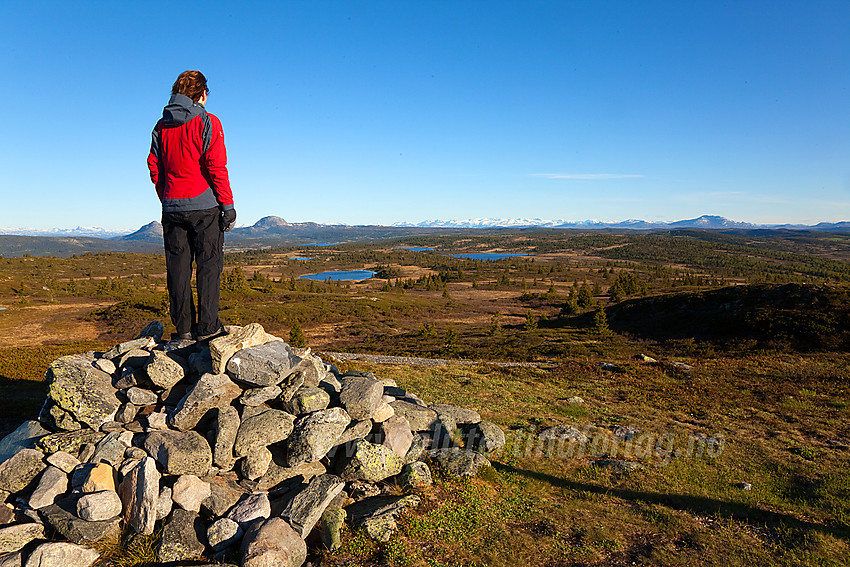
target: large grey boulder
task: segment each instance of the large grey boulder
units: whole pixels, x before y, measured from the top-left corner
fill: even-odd
[[[340,404],[346,411],[352,419],[357,421],[370,419],[375,412],[381,402],[384,387],[382,383],[371,376],[359,375],[344,375],[341,379],[341,389],[339,393]]]
[[[421,498],[415,494],[406,496],[377,496],[364,499],[350,505],[346,508],[351,524],[355,527],[363,527],[368,535],[378,541],[387,542],[397,527],[397,517],[405,511],[419,505]]]
[[[303,464],[320,460],[337,444],[339,439],[348,426],[351,420],[346,411],[341,408],[332,408],[311,413],[297,419],[294,423],[294,427],[288,443],[287,466],[293,467]]]
[[[21,450],[27,448],[31,449],[36,447],[36,442],[43,436],[50,434],[37,420],[30,420],[24,422],[0,441],[0,463],[10,458]]]
[[[39,451],[35,449],[22,449],[12,457],[0,464],[0,490],[4,490],[11,493],[15,493],[20,491],[27,487],[47,466],[43,459],[44,455]]]
[[[277,340],[242,349],[234,353],[226,365],[226,371],[233,379],[260,387],[271,386],[281,384],[292,372],[292,368],[301,360],[286,342]]]
[[[222,408],[218,408],[214,429],[215,433],[215,440],[213,450],[213,464],[223,470],[232,470],[235,460],[233,449],[241,421],[239,415],[238,410],[232,406],[226,406]]]
[[[256,450],[267,447],[272,444],[285,440],[293,432],[294,416],[286,412],[269,408],[247,419],[243,420],[238,430],[234,446],[234,454],[238,457],[244,457]]]
[[[149,535],[153,533],[156,520],[158,500],[160,492],[160,476],[153,458],[147,457],[138,463],[123,479],[119,486],[119,495],[124,505],[123,518],[125,523],[137,533]]]
[[[89,359],[81,355],[62,356],[49,365],[46,375],[48,382],[48,399],[64,410],[72,414],[76,420],[87,425],[94,430],[99,429],[102,424],[113,419],[121,403],[112,384],[112,376],[94,367]]]
[[[341,478],[334,475],[325,474],[316,477],[290,501],[281,513],[281,517],[289,523],[301,537],[306,539],[328,506],[343,490],[345,483]]]
[[[183,431],[194,428],[205,414],[212,409],[227,406],[242,393],[241,388],[232,382],[226,374],[205,374],[193,385],[177,405],[175,412],[169,419],[169,425],[174,428]]]
[[[426,487],[433,484],[433,480],[431,471],[427,464],[423,462],[417,461],[405,465],[398,477],[398,481],[402,488],[408,490],[412,490]]]
[[[475,424],[463,426],[463,434],[466,439],[466,447],[478,449],[486,453],[491,453],[505,446],[506,440],[503,430],[497,425],[488,421],[482,421]]]
[[[190,474],[200,477],[205,476],[212,464],[212,451],[206,439],[196,431],[182,431],[165,430],[148,433],[143,445],[144,449],[163,467],[165,473],[177,475]]]
[[[26,523],[24,524],[15,524],[0,528],[0,553],[6,553],[18,551],[33,540],[45,538],[45,529],[43,525],[39,523]]]
[[[306,561],[307,548],[305,543],[296,530],[291,527],[284,519],[275,517],[265,521],[255,523],[246,531],[241,548],[242,560],[242,567],[299,567]]]
[[[206,540],[206,530],[203,521],[197,513],[178,508],[173,511],[169,520],[165,523],[160,544],[157,550],[157,562],[164,563],[192,560],[199,558],[203,555],[205,547],[201,540]]]
[[[155,350],[151,354],[145,364],[144,368],[151,382],[158,387],[164,390],[169,390],[184,378],[186,373],[184,366],[171,355],[162,351]]]
[[[345,481],[360,480],[368,482],[378,482],[399,473],[404,465],[403,459],[387,447],[370,443],[364,440],[356,440],[353,445],[353,454],[343,466],[340,475]]]
[[[397,400],[388,404],[395,410],[395,415],[404,417],[409,423],[412,431],[431,431],[438,422],[438,416],[435,410],[419,405],[415,403],[402,400]]]
[[[62,470],[53,466],[48,466],[43,473],[39,481],[38,486],[29,499],[29,506],[34,509],[39,509],[54,503],[57,497],[68,491],[68,475]]]
[[[50,542],[42,544],[35,549],[25,563],[25,567],[90,567],[99,559],[100,553],[92,548],[67,542]]]
[[[262,326],[257,323],[252,323],[243,327],[231,327],[228,334],[214,339],[209,342],[209,348],[213,372],[217,375],[225,372],[227,364],[232,356],[240,350],[267,343],[272,339],[266,334]]]

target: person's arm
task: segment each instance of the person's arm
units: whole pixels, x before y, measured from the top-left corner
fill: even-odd
[[[147,160],[151,181],[155,186],[158,196],[162,201],[163,193],[162,183],[163,185],[165,179],[161,179],[160,170],[159,157],[160,143],[158,130],[154,129],[152,133],[152,139],[150,152]]]

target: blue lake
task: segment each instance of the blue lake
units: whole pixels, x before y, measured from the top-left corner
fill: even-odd
[[[321,246],[319,247],[326,246],[332,246],[341,244],[341,242],[325,243],[315,242],[317,243],[312,243],[305,245],[308,246]]]
[[[289,257],[290,260],[311,260],[316,258],[310,257],[306,257],[296,256],[292,256],[294,257]]]
[[[334,281],[345,281],[349,280],[358,281],[369,279],[375,275],[375,272],[366,270],[356,270],[352,271],[329,271],[301,276],[300,279],[307,279],[319,281],[325,281],[329,278]]]
[[[432,251],[436,250],[435,248],[425,247],[416,247],[404,246],[400,246],[398,247],[393,248],[396,249],[403,249],[413,251]]]
[[[515,257],[523,257],[530,256],[530,254],[510,253],[469,253],[465,254],[451,254],[451,257],[477,260],[492,261]]]

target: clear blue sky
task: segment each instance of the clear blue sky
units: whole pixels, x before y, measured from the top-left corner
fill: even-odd
[[[239,225],[251,224],[269,214],[294,222],[369,224],[477,217],[672,221],[707,214],[760,223],[850,220],[850,1],[634,1],[450,1],[112,2],[43,2],[0,0],[1,226],[135,228],[160,217],[159,206],[145,166],[152,130],[178,73],[189,68],[205,72],[211,91],[207,109],[222,119]]]

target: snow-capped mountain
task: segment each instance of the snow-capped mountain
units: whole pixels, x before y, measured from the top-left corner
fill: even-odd
[[[78,226],[75,228],[54,228],[42,229],[24,228],[0,227],[0,234],[6,235],[27,236],[66,237],[92,237],[105,239],[128,234],[136,229],[117,230],[98,227],[88,227]]]
[[[589,219],[581,221],[569,221],[562,219],[549,220],[538,218],[520,218],[516,219],[492,218],[482,218],[455,220],[433,220],[416,223],[397,223],[392,226],[407,227],[464,228],[513,228],[536,227],[561,228],[625,228],[638,229],[683,228],[724,229],[733,228],[762,228],[762,226],[744,222],[732,221],[716,215],[704,215],[697,218],[668,222],[653,222],[636,219],[632,219],[616,222],[605,222],[595,219]]]

